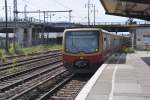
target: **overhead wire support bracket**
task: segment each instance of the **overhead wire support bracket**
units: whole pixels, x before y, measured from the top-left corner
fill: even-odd
[[[27,12],[23,11],[17,11],[17,13],[40,13],[38,12],[42,13],[46,13],[57,12],[72,12],[72,10],[68,10],[60,11],[42,11],[36,10],[38,11],[25,11]]]

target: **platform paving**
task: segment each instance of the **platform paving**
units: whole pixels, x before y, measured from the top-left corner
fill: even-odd
[[[102,65],[103,68],[99,68],[95,75],[90,80],[87,85],[83,88],[75,100],[150,100],[150,53],[139,51],[134,52],[136,53],[130,54],[122,54],[117,56],[113,56],[111,60]]]

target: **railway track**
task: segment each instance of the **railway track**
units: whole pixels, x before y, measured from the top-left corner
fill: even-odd
[[[61,52],[60,51],[54,52],[53,52],[46,54],[34,57],[19,60],[15,66],[15,72],[10,72],[10,70],[14,69],[14,67],[12,63],[6,64],[0,67],[0,100],[5,100],[20,92],[25,90],[36,84],[41,83],[42,78],[43,79],[45,79],[50,76],[51,76],[56,73],[57,70],[60,70],[57,72],[59,72],[65,69],[64,68],[63,65],[61,61],[62,61]]]
[[[61,54],[61,51],[60,51],[56,50],[58,51],[53,51],[46,53],[38,55],[30,56],[19,58],[21,57],[17,58],[11,59],[12,60],[6,63],[0,64],[0,67],[4,66],[2,67],[10,65],[14,63],[13,60],[15,59],[17,63],[26,62],[24,61],[29,61],[33,60],[33,61],[37,59],[50,56],[56,54]]]
[[[40,68],[36,69],[28,70],[28,72],[26,71],[19,73],[10,75],[0,78],[0,86],[1,84],[0,89],[1,93],[2,92],[14,86],[21,84],[23,82],[27,81],[32,78],[37,77],[39,75],[40,75],[45,72],[55,69],[55,66],[54,68],[47,65],[41,65]],[[58,61],[54,61],[48,64],[55,65],[62,65],[62,63]],[[5,83],[6,83],[6,86],[2,85]],[[59,63],[61,64],[56,64]]]
[[[28,82],[22,86],[18,86],[18,88],[16,88],[10,91],[5,93],[5,95],[3,95],[3,99],[1,99],[0,100],[6,100],[4,99],[11,100],[73,100],[79,92],[81,89],[83,87],[90,77],[82,77],[78,76],[78,77],[73,74],[70,74],[67,70],[62,68],[61,71],[59,70],[50,73],[54,75],[49,76],[48,74],[40,77],[40,79],[39,77],[40,82],[35,82],[38,80],[32,80],[32,82]],[[13,92],[16,91],[18,92]],[[9,93],[9,97],[8,95]],[[0,97],[2,98],[2,96]],[[46,77],[47,76],[49,77]]]
[[[14,64],[16,65],[12,64],[5,66],[0,67],[0,80],[2,80],[2,78],[7,77],[11,75],[12,77],[12,74],[18,75],[20,73],[24,73],[30,70],[34,70],[40,67],[41,66],[51,64],[52,61],[53,63],[53,60],[57,59],[62,60],[61,55],[60,53],[54,53],[56,54],[47,55],[43,57],[31,60],[27,60],[26,62],[26,60],[23,62],[18,63]]]
[[[78,76],[74,76],[76,75],[71,74],[63,67],[62,63],[58,63],[56,64],[50,65],[49,68],[46,69],[42,71],[35,73],[33,71],[32,75],[28,75],[20,77],[18,77],[18,81],[16,78],[12,78],[11,80],[7,80],[3,82],[3,86],[1,83],[0,87],[1,89],[0,96],[0,100],[22,100],[49,100],[53,99],[62,100],[62,99],[66,100],[67,97],[67,100],[73,100],[76,96],[80,90],[82,88],[89,78],[89,75],[88,77],[82,76],[84,77]],[[10,84],[7,84],[8,83]]]
[[[47,51],[35,53],[29,54],[28,53],[28,57],[38,56],[36,55],[46,54],[54,52],[59,52],[61,50],[51,50]],[[16,58],[25,58],[27,55],[23,54],[21,54],[19,55],[7,56],[4,58],[11,59],[9,60]]]
[[[51,89],[47,92],[45,93],[40,97],[35,100],[74,100],[77,95],[82,88],[90,78],[92,76],[86,75],[88,76],[83,75],[85,76],[81,75],[77,76],[72,74],[73,75],[71,75],[67,77],[63,80],[57,84]]]
[[[64,67],[62,63],[62,55],[60,51],[56,52],[55,52],[43,55],[38,57],[34,57],[18,61],[16,66],[15,67],[17,70],[14,72],[8,72],[13,68],[12,64],[7,64],[0,67],[0,100],[42,100],[49,99],[47,100],[56,99],[62,99],[66,98],[69,100],[73,99],[84,85],[87,81],[90,78],[85,78],[78,77],[78,78],[74,75],[68,72]]]
[[[33,90],[34,89],[35,89],[39,86],[40,86],[54,78],[59,75],[65,72],[66,70],[63,66],[61,62],[57,63],[47,66],[48,67],[42,70],[35,71],[29,74],[29,73],[25,75],[20,76],[11,78],[0,83],[0,98],[1,98],[0,100],[7,100],[5,99],[11,100],[15,100],[21,96]]]

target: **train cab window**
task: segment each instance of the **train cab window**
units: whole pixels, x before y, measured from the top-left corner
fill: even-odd
[[[67,52],[77,53],[79,52],[90,53],[94,52],[98,52],[99,48],[99,33],[96,31],[86,31],[88,32],[84,31],[83,32],[81,31],[78,32],[76,31],[72,32],[67,32],[65,35],[65,50],[67,50]]]

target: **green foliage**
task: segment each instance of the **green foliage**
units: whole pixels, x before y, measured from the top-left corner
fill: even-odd
[[[22,48],[21,51],[26,55],[40,52],[48,51],[49,50],[62,49],[62,46],[60,45],[37,45],[39,46],[35,46],[27,48]]]
[[[10,44],[10,46],[9,50],[10,54],[23,54],[27,55],[40,52],[48,51],[49,50],[62,49],[62,45],[56,45],[58,44],[50,45],[42,45],[34,46],[26,48],[20,48],[18,44],[16,42],[15,45],[15,49],[13,44]],[[4,50],[0,49],[0,57],[4,56]],[[4,63],[6,61],[4,57],[3,59]]]
[[[15,59],[17,58],[13,59],[11,67],[12,65],[12,68],[8,71],[11,73],[16,73],[18,69],[17,68],[17,59]]]
[[[12,42],[10,45],[9,51],[11,54],[18,53],[16,52],[20,50],[19,44],[18,46],[18,43],[15,43],[15,46]]]
[[[15,52],[13,44],[11,43],[10,45],[9,52],[12,54]]]
[[[0,49],[0,58],[2,63],[7,63],[7,61],[6,56],[5,58],[6,53],[4,49]]]
[[[132,48],[127,48],[127,47],[123,49],[123,52],[126,53],[134,53],[136,51]]]
[[[145,51],[150,51],[150,48],[146,48],[146,49],[143,50]]]
[[[15,67],[17,66],[17,59],[16,58],[14,59],[13,60],[12,66]]]
[[[2,62],[3,63],[7,63],[7,59],[4,57],[1,58]]]
[[[3,50],[1,48],[0,50],[0,58],[2,58],[3,54]]]

